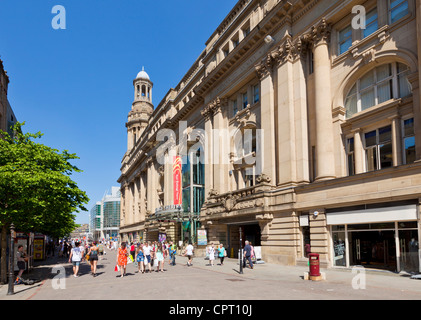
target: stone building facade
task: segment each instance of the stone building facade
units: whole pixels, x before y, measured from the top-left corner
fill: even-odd
[[[9,77],[6,72],[4,68],[3,62],[0,58],[0,130],[7,132],[10,134],[12,133],[10,127],[16,123],[16,118],[7,98],[9,81]]]
[[[128,132],[128,149],[123,159],[119,181],[122,189],[121,235],[123,239],[157,240],[160,234],[177,241],[186,239],[184,232],[195,240],[198,230],[205,230],[208,242],[223,243],[235,256],[241,241],[248,240],[261,249],[263,261],[291,265],[306,263],[308,252],[319,253],[322,264],[331,267],[349,267],[356,265],[399,271],[414,271],[419,269],[421,178],[421,96],[419,86],[421,78],[421,10],[419,0],[401,0],[338,1],[332,0],[240,0],[207,41],[205,49],[177,86],[154,108],[151,98],[153,84],[143,70],[134,81],[135,100],[126,125]],[[173,161],[177,155],[182,158],[182,205],[175,205]],[[361,28],[362,17],[366,27]]]

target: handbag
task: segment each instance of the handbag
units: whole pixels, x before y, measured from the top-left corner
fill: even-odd
[[[130,254],[127,259],[127,263],[129,264],[133,263],[133,258]]]
[[[116,264],[114,271],[116,272],[120,271],[120,267],[117,265]]]

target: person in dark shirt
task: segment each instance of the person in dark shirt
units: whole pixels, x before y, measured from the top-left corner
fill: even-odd
[[[246,260],[250,261],[249,262],[250,268],[253,269],[253,265],[252,261],[251,256],[252,249],[249,243],[249,241],[245,241],[244,253],[243,266],[244,267],[246,267]]]

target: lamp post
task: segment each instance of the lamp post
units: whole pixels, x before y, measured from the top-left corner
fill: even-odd
[[[9,256],[9,273],[8,290],[7,295],[13,295],[14,293],[14,243],[15,233],[14,224],[12,223],[10,227],[10,237]]]
[[[240,235],[239,239],[240,243],[239,241],[239,247],[240,249],[239,248],[240,264],[240,269],[239,273],[242,274],[243,274],[243,262],[242,245],[242,227],[239,227],[239,237]]]

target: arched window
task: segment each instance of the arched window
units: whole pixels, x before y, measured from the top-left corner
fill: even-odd
[[[142,85],[142,97],[146,97],[146,86],[144,85]]]
[[[355,114],[392,99],[403,98],[410,95],[411,91],[407,76],[409,72],[409,68],[405,64],[399,63],[392,63],[382,65],[373,69],[367,73],[356,82],[349,92],[345,100],[345,106],[347,113],[347,118],[351,117]]]

